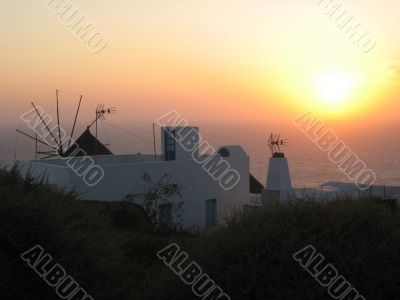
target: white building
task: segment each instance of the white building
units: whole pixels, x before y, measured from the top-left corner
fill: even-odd
[[[19,168],[23,174],[31,173],[35,177],[46,175],[49,184],[79,192],[82,200],[115,201],[121,201],[129,194],[142,192],[143,186],[142,176],[145,171],[155,182],[167,173],[171,175],[171,180],[183,186],[182,192],[183,200],[182,225],[186,228],[195,227],[203,228],[210,227],[223,222],[226,217],[239,210],[249,203],[249,158],[241,146],[223,146],[215,153],[199,156],[199,149],[201,142],[198,127],[168,127],[161,129],[161,135],[162,155],[114,155],[92,135],[88,129],[67,152],[69,156],[61,158],[36,161],[23,161],[19,163]],[[174,217],[174,207],[168,207],[169,203],[164,203],[160,218],[163,220]],[[95,147],[97,156],[92,154]]]

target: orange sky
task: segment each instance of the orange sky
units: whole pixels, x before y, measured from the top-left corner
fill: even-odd
[[[400,6],[399,0],[371,1],[342,2],[363,29],[371,33],[377,45],[370,53],[365,54],[348,39],[325,14],[324,9],[312,0],[297,1],[233,0],[150,0],[144,1],[122,0],[72,1],[108,37],[109,43],[98,55],[90,52],[45,4],[50,0],[30,1],[2,0],[0,4],[0,83],[1,123],[13,122],[28,108],[30,101],[57,89],[83,94],[90,105],[82,112],[90,119],[91,108],[99,102],[118,107],[118,121],[154,120],[174,108],[193,122],[208,120],[236,121],[240,120],[287,121],[308,111],[318,112],[325,118],[347,123],[355,120],[368,124],[384,124],[398,119],[400,87],[400,30],[398,14]],[[331,73],[342,77],[351,77],[352,82],[339,104],[327,105],[323,89],[315,83],[330,77]],[[66,96],[61,99],[71,112],[76,97]],[[44,107],[53,105],[54,97],[46,97],[41,103]]]

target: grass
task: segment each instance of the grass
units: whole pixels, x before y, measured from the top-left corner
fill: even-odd
[[[232,299],[332,299],[321,286],[291,258],[294,253],[310,243],[367,299],[394,299],[400,295],[400,212],[374,199],[355,201],[344,200],[326,203],[317,203],[312,201],[273,205],[251,213],[232,217],[227,224],[208,234],[167,233],[154,230],[140,208],[128,203],[104,203],[79,201],[75,195],[50,188],[43,183],[30,179],[22,179],[16,169],[0,171],[0,299],[57,299],[53,289],[47,286],[20,258],[20,254],[38,243],[49,253],[96,299],[199,299],[165,266],[157,258],[155,253],[172,242],[176,242],[203,268]]]

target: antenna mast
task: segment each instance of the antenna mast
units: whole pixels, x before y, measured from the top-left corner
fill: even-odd
[[[96,116],[95,120],[86,128],[91,128],[99,119],[104,120],[106,120],[105,115],[106,114],[111,114],[115,112],[116,112],[116,107],[108,108],[109,109],[104,109],[104,105],[103,104],[99,104],[96,109]]]
[[[273,157],[277,154],[282,154],[280,146],[283,146],[288,144],[288,141],[280,138],[281,135],[279,134],[274,134],[272,133],[269,138],[268,141],[268,146],[270,150]]]
[[[95,135],[96,139],[95,150],[95,156],[97,155],[98,133],[98,121],[99,119],[104,121],[106,119],[105,115],[107,114],[111,114],[116,112],[116,107],[107,108],[107,109],[104,108],[104,104],[99,104],[97,107],[95,112],[96,116],[94,121],[87,127],[88,129],[94,125],[95,123]]]

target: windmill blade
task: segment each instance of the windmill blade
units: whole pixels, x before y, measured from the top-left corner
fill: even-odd
[[[63,150],[62,148],[61,133],[60,123],[59,106],[59,93],[57,88],[56,93],[56,97],[57,113],[57,118],[58,130],[59,138],[58,143],[60,147],[60,151],[62,154]]]
[[[30,135],[20,130],[16,129],[16,131],[36,141],[47,146],[56,150],[56,151],[60,150],[56,148],[57,147],[52,146],[49,144],[38,139],[37,138]]]
[[[75,128],[77,119],[80,109],[82,98],[83,97],[81,94],[78,106],[75,117],[72,130],[71,132],[70,139],[68,145],[68,149],[70,146],[72,141]]]
[[[33,102],[31,104],[35,110],[37,114],[48,131],[55,141],[56,143],[57,141],[57,140],[49,128],[47,124],[44,120],[40,113]],[[58,146],[60,146],[59,143]]]

